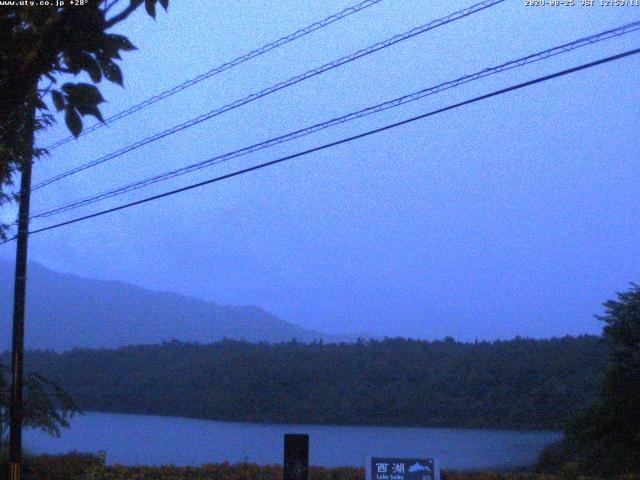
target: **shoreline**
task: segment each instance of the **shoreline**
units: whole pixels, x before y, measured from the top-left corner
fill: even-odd
[[[267,421],[226,419],[192,415],[182,416],[169,413],[135,412],[112,410],[84,410],[74,414],[74,417],[86,414],[96,414],[153,417],[160,417],[170,419],[182,420],[205,421],[237,425],[283,426],[302,427],[338,427],[361,428],[420,429],[455,431],[467,431],[471,430],[492,433],[519,433],[562,434],[563,430],[557,430],[542,428],[497,427],[459,426],[443,426],[385,423],[371,423],[367,424],[357,423],[315,423],[295,422],[272,420]]]

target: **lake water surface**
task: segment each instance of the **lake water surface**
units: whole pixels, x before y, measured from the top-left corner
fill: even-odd
[[[102,450],[107,451],[107,463],[158,465],[164,464],[191,465],[210,463],[247,461],[260,464],[283,463],[283,433],[305,433],[310,435],[310,464],[330,467],[339,466],[363,466],[367,455],[382,456],[429,457],[438,458],[443,469],[512,468],[532,464],[540,451],[545,445],[561,437],[557,432],[509,431],[487,430],[389,427],[260,424],[212,421],[160,416],[102,413],[91,412],[73,418],[71,428],[63,431],[61,438],[54,438],[39,431],[29,430],[24,431],[24,446],[33,453],[60,453],[72,450],[95,452]]]

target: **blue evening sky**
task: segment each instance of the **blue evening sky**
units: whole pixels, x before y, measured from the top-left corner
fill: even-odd
[[[603,312],[600,304],[639,279],[639,153],[640,55],[458,109],[362,140],[158,201],[31,237],[30,259],[52,269],[100,279],[119,280],[156,290],[177,292],[223,304],[254,304],[299,325],[329,332],[356,332],[434,338],[450,335],[463,340],[598,333],[602,326],[592,315]],[[640,19],[640,7],[571,6],[526,7],[524,0],[509,1],[333,70],[35,192],[31,210],[38,211],[213,156],[594,33]],[[470,1],[383,0],[380,4],[208,80],[147,109],[60,148],[35,165],[34,183],[312,68],[474,3]],[[102,83],[105,117],[252,49],[349,6],[350,0],[312,0],[187,2],[174,0],[155,22],[140,11],[119,28],[140,50],[124,54],[125,89]],[[522,81],[640,46],[640,31],[463,86],[414,103],[50,219],[33,222],[35,228],[215,176],[393,122]],[[38,140],[42,147],[67,134],[62,121]],[[0,247],[0,258],[13,258],[13,244]],[[4,220],[14,212],[4,209]]]

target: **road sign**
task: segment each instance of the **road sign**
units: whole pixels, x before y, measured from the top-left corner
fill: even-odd
[[[440,480],[439,466],[436,460],[431,458],[409,458],[387,457],[376,457],[370,456],[367,459],[366,472],[366,480]]]

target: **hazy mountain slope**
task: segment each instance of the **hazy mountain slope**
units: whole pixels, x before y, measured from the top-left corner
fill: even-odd
[[[149,344],[173,339],[189,341],[209,342],[224,338],[274,342],[287,341],[293,338],[305,342],[320,339],[333,342],[339,338],[303,328],[283,320],[255,306],[235,307],[206,302],[178,294],[151,291],[120,282],[100,281],[55,272],[33,263],[29,269],[27,301],[27,327],[26,344],[28,348],[66,350],[77,346],[94,348],[119,346],[140,343]],[[2,350],[10,345],[13,274],[12,266],[5,262],[0,262],[0,338]]]

